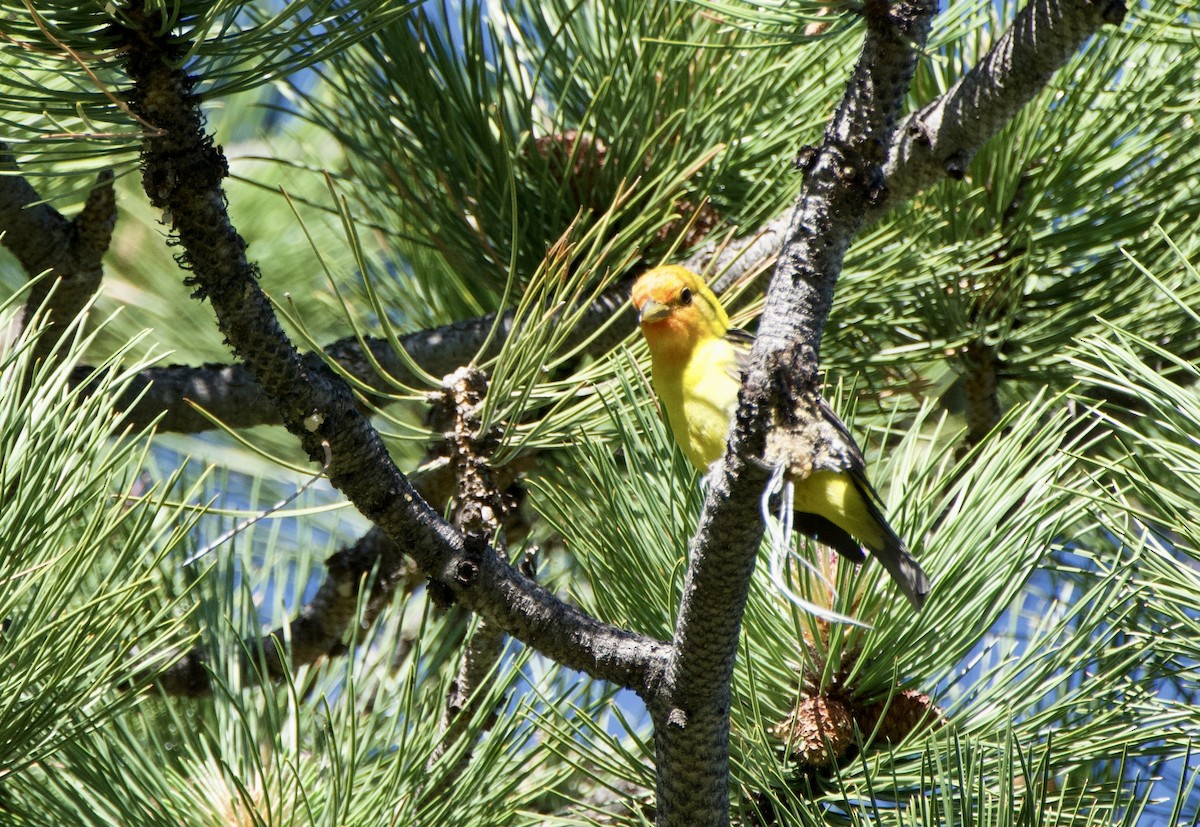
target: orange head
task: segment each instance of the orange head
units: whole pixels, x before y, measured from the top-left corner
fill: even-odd
[[[713,293],[699,276],[686,268],[676,265],[666,265],[647,271],[635,283],[632,290],[632,303],[637,311],[641,329],[649,344],[653,359],[686,359],[701,340],[724,336],[730,325],[728,316]]]

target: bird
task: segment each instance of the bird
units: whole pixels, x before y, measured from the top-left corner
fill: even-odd
[[[680,265],[663,265],[644,272],[632,286],[632,302],[651,355],[651,382],[682,453],[702,475],[723,454],[753,336],[733,326],[722,304],[699,275]],[[811,438],[792,443],[807,446],[812,456],[787,458],[788,478],[793,485],[793,526],[801,533],[830,547],[855,564],[865,562],[864,547],[883,565],[916,611],[920,610],[931,587],[930,580],[883,515],[881,498],[867,479],[864,456],[845,425],[819,394]]]

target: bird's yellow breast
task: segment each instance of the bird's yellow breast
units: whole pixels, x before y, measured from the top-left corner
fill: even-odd
[[[673,432],[685,455],[701,473],[706,472],[710,464],[723,455],[730,422],[735,409],[738,390],[736,355],[733,345],[723,338],[711,338],[699,341],[682,365],[662,365],[656,360],[653,366],[653,382],[665,409]]]
[[[631,299],[651,354],[653,384],[677,442],[691,463],[704,474],[723,453],[740,386],[740,358],[750,346],[750,335],[731,329],[729,317],[701,278],[685,268],[669,264],[644,273],[631,289]],[[802,478],[788,475],[795,494],[792,506],[798,517],[796,527],[804,534],[830,545],[855,563],[863,561],[862,543],[880,560],[917,610],[931,587],[927,577],[882,516],[879,502],[864,475],[865,463],[857,446],[833,411],[818,398],[815,420],[807,424],[821,430],[833,449],[822,453],[817,469]],[[811,468],[819,457],[787,456],[788,471]]]

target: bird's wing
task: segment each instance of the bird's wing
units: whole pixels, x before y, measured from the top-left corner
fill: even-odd
[[[861,450],[847,427],[824,398],[817,395],[818,410],[825,426],[833,431],[835,438],[822,441],[831,449],[828,456],[816,458],[816,467],[849,472],[872,512],[886,525],[881,513],[882,500],[866,477],[866,464]],[[731,376],[740,383],[748,362],[750,350],[755,340],[754,335],[739,328],[731,328],[725,332],[725,339],[734,346],[735,359],[731,366]]]
[[[864,460],[861,452],[847,428],[824,399],[819,399],[819,407],[825,424],[839,439],[840,451],[830,453],[830,460],[839,454],[843,469],[847,471],[871,520],[881,532],[883,542],[867,544],[870,551],[880,562],[899,586],[915,609],[920,610],[931,587],[929,579],[905,544],[884,516],[882,499],[866,477]]]
[[[732,377],[740,384],[749,359],[750,350],[754,342],[754,335],[739,328],[729,328],[724,335],[724,338],[733,345],[735,358],[731,373]]]
[[[826,426],[832,428],[837,437],[838,446],[841,450],[837,452],[840,468],[835,470],[847,470],[862,494],[869,510],[886,525],[881,513],[882,499],[866,477],[866,463],[860,448],[845,424],[823,397],[818,397],[818,407]]]
[[[842,466],[841,470],[848,470],[861,475],[865,473],[865,460],[860,448],[845,424],[823,397],[818,396],[818,409],[826,426],[832,429],[842,450]]]

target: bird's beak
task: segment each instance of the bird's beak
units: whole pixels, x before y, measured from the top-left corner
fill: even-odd
[[[640,323],[656,322],[665,318],[670,314],[670,308],[666,305],[660,303],[652,299],[647,299],[640,309],[638,318]]]

